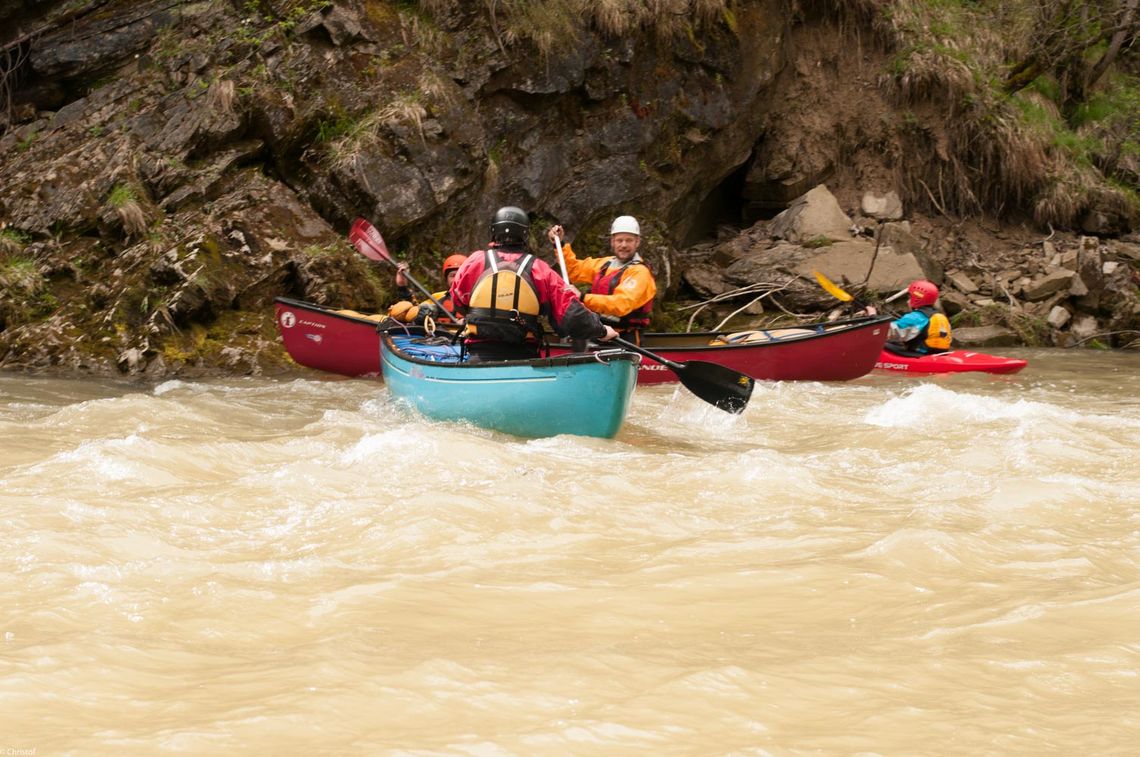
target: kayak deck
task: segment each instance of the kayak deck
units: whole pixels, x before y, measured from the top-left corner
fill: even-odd
[[[884,348],[874,368],[878,370],[898,373],[917,374],[932,374],[974,372],[982,372],[994,374],[1010,374],[1018,372],[1027,366],[1028,361],[1021,359],[1004,357],[972,351],[960,350],[921,356],[899,354]]]

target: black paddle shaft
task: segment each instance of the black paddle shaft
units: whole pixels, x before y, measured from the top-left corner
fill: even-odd
[[[732,413],[741,413],[747,405],[754,387],[755,380],[751,377],[717,364],[701,361],[676,362],[660,356],[624,339],[618,337],[612,340],[629,350],[648,357],[673,370],[682,384],[702,400],[722,410]]]
[[[363,219],[358,219],[350,233],[350,240],[359,252],[370,259],[380,262],[385,262],[399,270],[399,265],[392,257],[377,230]],[[440,312],[446,313],[457,320],[461,320],[456,313],[447,308],[407,270],[403,270],[403,275],[439,308]],[[369,232],[376,238],[370,238]]]

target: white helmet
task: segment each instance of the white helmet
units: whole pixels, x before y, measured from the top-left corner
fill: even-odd
[[[629,233],[640,237],[640,227],[638,221],[632,216],[624,215],[615,218],[611,226],[610,235],[621,233]]]

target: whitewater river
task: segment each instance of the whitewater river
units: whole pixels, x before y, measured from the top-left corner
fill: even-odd
[[[917,379],[878,374],[845,384],[759,384],[743,417],[724,415],[676,387],[642,387],[616,440],[562,437],[530,442],[457,425],[426,422],[390,401],[381,382],[298,376],[146,385],[0,375],[0,639],[0,755],[109,754],[859,754],[1136,754],[1140,733],[1140,355],[1010,350],[1032,362],[1020,376]]]

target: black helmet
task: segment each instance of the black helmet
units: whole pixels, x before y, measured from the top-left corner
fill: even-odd
[[[511,206],[501,207],[494,215],[490,227],[491,240],[500,245],[515,245],[524,243],[529,229],[529,218],[526,212],[517,207]]]

